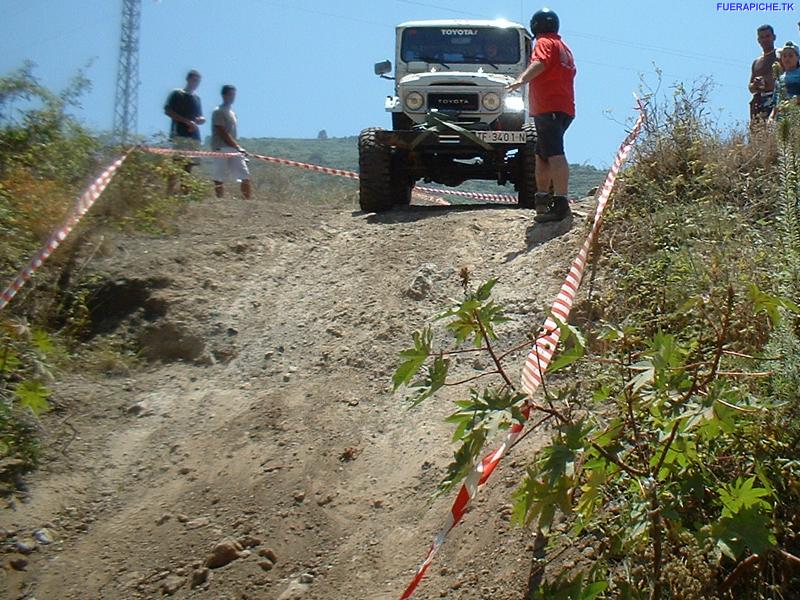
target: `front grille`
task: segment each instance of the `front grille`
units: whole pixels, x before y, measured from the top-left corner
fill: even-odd
[[[477,111],[479,107],[479,98],[478,94],[464,93],[466,94],[448,94],[444,93],[436,94],[428,94],[428,109],[467,111]]]

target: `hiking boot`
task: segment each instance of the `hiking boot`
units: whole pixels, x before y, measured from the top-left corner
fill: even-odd
[[[545,192],[536,192],[534,198],[534,208],[537,214],[542,214],[547,212],[550,208],[552,198],[549,193]]]
[[[538,223],[552,222],[561,221],[570,216],[571,216],[571,212],[568,199],[564,196],[553,196],[552,204],[547,212],[541,213],[537,213],[534,217],[534,221]]]

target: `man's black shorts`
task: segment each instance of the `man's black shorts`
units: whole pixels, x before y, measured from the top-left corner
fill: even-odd
[[[550,112],[534,115],[533,118],[537,133],[537,155],[541,158],[546,159],[552,156],[564,155],[563,137],[574,117],[563,112]]]

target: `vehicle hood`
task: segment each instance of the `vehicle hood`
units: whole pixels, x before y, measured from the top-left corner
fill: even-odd
[[[398,86],[426,86],[446,84],[453,85],[463,84],[465,85],[488,86],[504,86],[515,80],[512,76],[498,73],[478,72],[450,71],[446,72],[436,71],[438,72],[430,72],[409,74],[401,78],[398,82]]]

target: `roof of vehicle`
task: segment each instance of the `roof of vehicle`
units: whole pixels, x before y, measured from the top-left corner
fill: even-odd
[[[526,28],[521,24],[502,19],[495,20],[430,20],[410,21],[402,23],[397,26],[398,29],[412,27],[446,27],[450,28],[477,27],[512,28],[525,30],[527,32]]]

